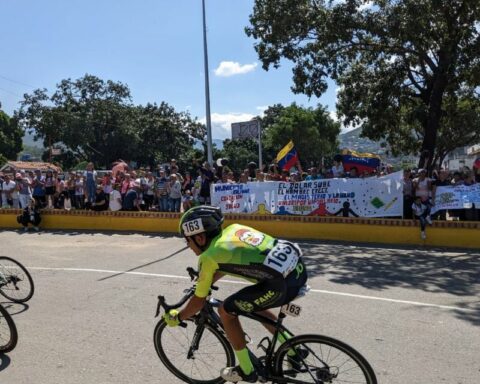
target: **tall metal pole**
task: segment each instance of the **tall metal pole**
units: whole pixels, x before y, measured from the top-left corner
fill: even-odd
[[[207,137],[207,159],[210,164],[213,165],[212,142],[211,118],[210,107],[209,77],[208,58],[207,42],[206,19],[205,4],[205,0],[202,0],[203,20],[203,29],[204,51],[204,59],[205,81],[205,86],[206,108],[206,115]]]
[[[257,119],[258,135],[258,142],[259,160],[259,168],[263,173],[263,164],[262,153],[261,134],[261,124],[259,119]]]

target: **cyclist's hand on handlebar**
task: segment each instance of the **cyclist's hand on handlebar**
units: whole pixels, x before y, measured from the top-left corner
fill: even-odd
[[[173,309],[163,315],[163,318],[166,323],[169,327],[174,327],[179,325],[180,323],[179,316],[179,311]]]

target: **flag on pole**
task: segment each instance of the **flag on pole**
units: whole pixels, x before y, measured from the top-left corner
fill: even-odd
[[[381,160],[379,156],[375,154],[367,153],[361,153],[351,150],[346,149],[342,151],[343,166],[345,171],[349,171],[352,167],[356,167],[360,173],[367,172],[372,172],[376,170],[380,165]]]
[[[281,149],[277,155],[276,159],[278,166],[281,170],[288,170],[298,162],[298,155],[294,145],[293,141],[291,141],[282,149]]]

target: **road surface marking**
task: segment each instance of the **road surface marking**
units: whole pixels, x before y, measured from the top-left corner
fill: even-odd
[[[418,306],[430,307],[442,309],[454,310],[464,312],[476,312],[477,310],[473,309],[442,305],[413,301],[393,299],[373,296],[355,294],[333,291],[315,289],[311,288],[309,292],[321,293],[326,294],[371,300],[383,301]],[[157,277],[161,277],[175,279],[181,279],[190,280],[189,276],[181,276],[165,274],[138,272],[129,272],[110,270],[94,269],[72,268],[60,268],[38,267],[27,267],[27,269],[36,270],[68,271],[77,272],[86,272],[107,273],[119,275],[124,274]],[[244,285],[250,285],[251,283],[240,281],[226,280],[222,280],[221,283],[237,284]]]

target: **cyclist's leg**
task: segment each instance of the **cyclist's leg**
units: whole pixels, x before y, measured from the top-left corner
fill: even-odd
[[[307,274],[306,269],[304,264],[300,261],[296,269],[286,277],[285,281],[286,283],[286,291],[285,296],[283,302],[279,305],[283,305],[288,303],[297,297],[301,288],[306,284],[307,278]],[[257,313],[272,320],[276,321],[278,317],[270,310],[264,310]],[[285,332],[280,332],[278,335],[277,341],[282,344],[293,336]],[[275,334],[276,328],[270,324],[262,323],[265,327],[271,334]]]
[[[240,363],[240,368],[244,375],[251,376],[247,379],[242,375],[242,380],[246,381],[255,380],[256,374],[247,349],[244,333],[238,318],[238,314],[256,312],[262,311],[266,307],[271,307],[278,306],[281,301],[283,301],[286,287],[284,283],[284,279],[275,279],[277,280],[264,281],[252,286],[247,287],[234,294],[227,298],[219,309],[219,312],[225,331],[230,342]],[[235,381],[239,378],[232,379],[233,375],[238,372],[231,368],[227,368],[222,376],[225,380]]]

